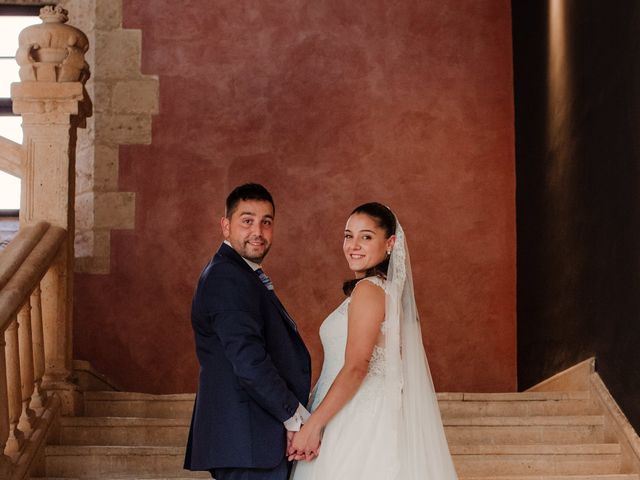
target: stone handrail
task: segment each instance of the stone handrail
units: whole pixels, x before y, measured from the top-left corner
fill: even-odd
[[[44,222],[22,228],[14,239],[0,255],[0,333],[5,331],[12,316],[24,303],[25,296],[35,288],[51,265],[56,254],[66,235],[65,230],[59,227],[53,227]]]
[[[8,474],[20,468],[19,459],[37,430],[37,425],[47,408],[47,394],[42,384],[46,374],[44,347],[46,343],[40,285],[46,274],[52,269],[64,246],[67,233],[64,229],[41,222],[21,229],[16,237],[0,254],[0,474]]]
[[[0,170],[20,178],[22,175],[22,164],[26,155],[23,146],[4,137],[0,136]]]

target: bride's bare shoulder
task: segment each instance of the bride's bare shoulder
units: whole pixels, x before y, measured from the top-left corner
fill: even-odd
[[[362,308],[370,308],[379,309],[381,306],[384,310],[385,295],[382,280],[377,277],[369,277],[358,282],[351,295],[350,307],[359,309]]]

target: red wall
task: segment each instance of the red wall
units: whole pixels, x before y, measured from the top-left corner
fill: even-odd
[[[341,252],[342,229],[349,211],[363,201],[377,200],[393,207],[408,235],[425,344],[438,391],[512,391],[516,384],[515,331],[515,192],[510,5],[508,0],[427,0],[415,1],[191,0],[178,3],[166,0],[125,0],[124,27],[143,30],[143,72],[160,76],[160,114],[154,118],[152,145],[120,147],[120,189],[136,192],[136,229],[112,233],[112,269],[109,275],[76,275],[75,357],[88,360],[127,389],[154,392],[194,391],[198,372],[189,319],[190,297],[200,271],[221,240],[218,223],[227,192],[245,181],[264,182],[276,199],[276,238],[265,266],[312,352],[316,376],[321,365],[322,353],[317,332],[322,319],[342,300],[341,282],[350,276]]]

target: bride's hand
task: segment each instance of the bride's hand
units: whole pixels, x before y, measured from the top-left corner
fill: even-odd
[[[295,434],[289,447],[288,456],[289,461],[294,460],[304,460],[308,461],[312,460],[318,456],[320,447],[322,428],[310,421],[304,425],[300,431]]]

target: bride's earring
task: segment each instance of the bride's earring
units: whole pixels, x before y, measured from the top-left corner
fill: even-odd
[[[391,253],[391,250],[387,250],[387,252],[386,252],[389,257]]]

